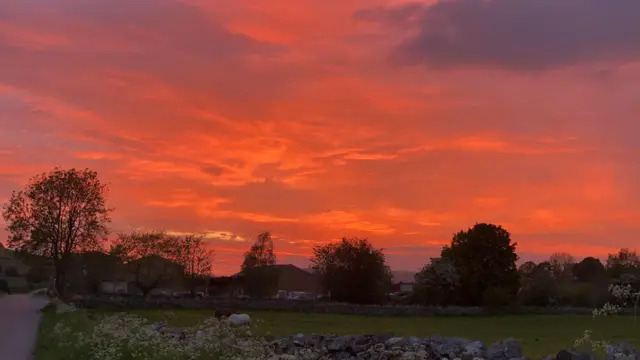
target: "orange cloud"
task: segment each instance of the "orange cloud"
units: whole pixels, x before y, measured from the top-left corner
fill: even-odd
[[[0,3],[0,198],[23,186],[30,176],[55,166],[93,168],[110,187],[109,202],[115,207],[113,232],[144,228],[168,229],[172,234],[202,233],[217,251],[216,272],[236,273],[243,254],[259,232],[271,231],[281,260],[305,266],[313,246],[344,237],[362,236],[387,249],[392,267],[418,269],[459,231],[481,221],[502,224],[511,232],[523,259],[538,259],[556,251],[569,251],[578,256],[602,256],[616,248],[634,245],[640,201],[636,189],[640,176],[636,139],[640,66],[632,57],[579,63],[535,72],[466,66],[400,66],[390,60],[403,42],[416,35],[421,17],[410,11],[426,8],[407,1],[350,0],[338,2],[267,0],[243,0],[214,4],[204,0],[110,1],[63,0],[54,7],[28,0]]]
[[[69,45],[71,41],[63,37],[48,33],[35,30],[25,26],[0,21],[0,40],[5,44],[25,48],[31,50],[40,51]]]

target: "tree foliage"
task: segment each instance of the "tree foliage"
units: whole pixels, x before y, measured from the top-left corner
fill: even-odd
[[[269,232],[264,232],[259,234],[256,240],[248,251],[244,253],[244,260],[241,267],[242,274],[244,277],[244,289],[245,293],[254,298],[263,298],[269,296],[274,291],[277,286],[278,278],[277,272],[268,267],[276,264],[276,255],[274,251],[273,240]]]
[[[581,261],[574,266],[572,270],[574,276],[577,281],[584,282],[592,282],[600,280],[606,277],[606,270],[604,266],[599,259],[592,257],[586,257]]]
[[[640,259],[635,250],[631,250],[627,248],[621,248],[617,254],[609,254],[606,263],[606,268],[609,275],[614,278],[620,278],[624,274],[636,274],[640,275]]]
[[[200,280],[211,275],[212,267],[212,262],[215,254],[214,250],[210,249],[207,245],[202,236],[191,234],[177,239],[177,246],[174,252],[174,260],[183,267],[188,286],[192,296],[195,295],[196,286],[201,282]]]
[[[277,272],[268,267],[276,264],[276,258],[273,241],[269,232],[265,232],[258,235],[256,241],[244,255],[244,260],[241,267],[241,270],[244,277],[244,289],[247,294],[255,298],[261,298],[269,296],[274,291],[277,286]]]
[[[337,301],[364,304],[382,302],[386,298],[386,294],[390,289],[392,275],[390,269],[387,265],[383,249],[375,249],[367,239],[352,238],[352,239],[343,238],[340,242],[317,246],[313,250],[313,256],[311,260],[313,270],[321,277],[325,290],[329,292],[332,300]]]
[[[67,170],[56,168],[49,172],[40,174],[32,178],[23,190],[13,192],[9,200],[3,207],[3,217],[7,225],[9,247],[26,253],[45,256],[52,260],[55,273],[56,289],[60,295],[64,294],[68,264],[71,255],[76,252],[100,249],[108,233],[109,213],[113,210],[107,207],[105,199],[107,186],[100,181],[96,172],[88,169],[82,170],[71,169]]]
[[[265,232],[258,235],[256,241],[244,255],[244,260],[241,269],[243,271],[247,269],[272,265],[276,264],[276,256],[274,252],[274,247],[272,238],[269,232]]]
[[[512,242],[508,231],[499,226],[483,223],[477,224],[465,231],[461,231],[454,235],[450,246],[446,246],[442,249],[441,257],[451,262],[455,267],[460,277],[460,294],[463,305],[480,305],[483,301],[483,294],[488,291],[497,292],[498,287],[506,296],[515,295],[519,288],[519,278],[516,266],[518,256],[515,251],[517,244]]]
[[[531,261],[527,261],[518,267],[518,272],[520,279],[521,285],[522,285],[526,284],[532,277],[533,273],[536,269],[537,265],[535,262]]]
[[[563,281],[571,281],[573,278],[572,268],[576,263],[575,257],[568,253],[564,252],[556,252],[550,256],[548,262],[552,273],[556,280]]]
[[[547,306],[552,304],[558,293],[558,279],[556,276],[556,272],[557,268],[550,262],[541,262],[533,268],[526,278],[521,279],[522,281],[522,286],[519,293],[519,298],[524,305],[539,306]]]
[[[173,257],[177,244],[177,238],[169,236],[163,231],[134,231],[130,233],[119,233],[114,241],[111,242],[109,253],[119,259],[124,263],[152,255],[162,256],[168,258]]]
[[[244,277],[244,289],[245,293],[254,298],[262,298],[267,297],[277,290],[278,276],[277,272],[268,267],[276,264],[276,255],[274,251],[273,240],[270,233],[265,232],[258,235],[255,242],[248,251],[244,253],[244,260],[242,264],[241,270]]]
[[[162,231],[155,231],[137,232],[129,233],[120,233],[112,243],[109,253],[119,259],[123,263],[128,265],[129,270],[134,277],[134,281],[137,288],[141,291],[143,295],[148,295],[151,291],[168,283],[173,280],[176,274],[171,271],[170,263],[166,261],[159,261],[158,257],[170,261],[175,261],[180,242],[178,237],[170,236]]]
[[[455,267],[450,261],[440,258],[431,258],[430,263],[426,265],[415,275],[414,290],[414,299],[417,303],[433,305],[444,306],[456,302],[457,291],[459,290],[460,278]]]

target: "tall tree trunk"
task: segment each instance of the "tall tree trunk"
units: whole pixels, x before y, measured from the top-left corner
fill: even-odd
[[[188,284],[190,295],[193,298],[197,297],[196,296],[196,279],[195,275],[192,274],[188,279]]]

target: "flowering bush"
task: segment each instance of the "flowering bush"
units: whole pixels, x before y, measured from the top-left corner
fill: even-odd
[[[619,304],[606,303],[602,308],[593,310],[593,316],[595,317],[601,315],[611,315],[619,313],[623,307],[629,307],[633,304],[634,312],[634,321],[637,322],[637,312],[638,302],[640,299],[640,292],[635,292],[632,286],[627,284],[628,285],[609,285],[609,292],[618,300]]]
[[[609,286],[608,290],[616,300],[617,304],[615,304],[608,302],[601,308],[594,309],[592,313],[593,317],[613,315],[620,313],[623,308],[633,305],[634,311],[634,322],[637,322],[637,309],[640,296],[640,292],[635,292],[631,285],[621,285],[613,284]],[[593,339],[591,330],[585,330],[582,336],[574,341],[574,347],[578,348],[582,346],[590,346],[593,351],[607,351],[610,344],[604,341]]]
[[[213,359],[220,360],[249,359],[265,359],[268,353],[266,340],[252,336],[249,326],[234,326],[214,318],[208,319],[198,326],[182,329],[166,329],[172,331],[165,331],[155,324],[151,324],[144,318],[130,314],[119,313],[114,315],[103,316],[95,323],[84,317],[64,317],[55,327],[51,334],[53,342],[68,354],[68,359],[97,360],[127,360],[131,359],[178,360],[196,360]]]

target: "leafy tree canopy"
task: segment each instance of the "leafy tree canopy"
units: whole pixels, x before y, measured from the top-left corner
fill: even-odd
[[[208,245],[202,236],[190,234],[178,239],[174,257],[177,263],[183,266],[187,282],[191,295],[195,295],[196,286],[201,282],[200,280],[211,275],[212,267],[212,263],[215,253]]]
[[[256,241],[244,255],[244,260],[241,267],[241,270],[244,276],[244,289],[247,294],[253,297],[258,298],[268,297],[278,290],[277,287],[278,275],[276,270],[267,268],[276,264],[276,256],[274,250],[273,240],[269,232],[265,232],[258,235]]]
[[[460,278],[455,267],[450,261],[440,258],[432,258],[429,264],[425,265],[415,276],[414,291],[414,300],[419,303],[434,305],[445,306],[455,302],[456,292],[459,290]]]
[[[518,273],[520,277],[522,283],[526,283],[529,279],[530,280],[537,265],[534,261],[528,261],[519,266],[518,269]]]
[[[313,250],[313,256],[311,260],[313,270],[321,276],[325,288],[330,294],[332,300],[361,304],[382,302],[390,288],[392,274],[388,266],[382,249],[375,249],[367,239],[354,238],[350,239],[343,238],[340,242],[317,246]]]
[[[573,267],[572,272],[576,280],[582,282],[593,282],[602,279],[606,277],[606,270],[604,266],[599,259],[592,257],[587,257],[578,263]]]
[[[128,265],[129,270],[134,276],[134,281],[138,289],[146,296],[153,290],[162,286],[174,280],[174,276],[181,275],[174,272],[175,267],[170,267],[168,261],[172,261],[177,263],[177,257],[180,247],[180,238],[168,235],[163,231],[154,231],[140,232],[136,231],[131,233],[120,233],[117,238],[112,243],[109,253]],[[163,261],[156,258],[161,258],[167,261]]]
[[[59,294],[63,295],[65,284],[65,275],[71,254],[79,251],[100,250],[108,233],[109,213],[113,210],[107,207],[105,197],[108,187],[100,181],[96,172],[88,169],[82,170],[56,168],[49,172],[37,175],[31,179],[23,190],[13,192],[9,200],[2,208],[3,216],[9,233],[8,246],[19,251],[31,254],[45,256],[53,261],[56,281],[56,288]]]
[[[573,278],[572,269],[576,262],[575,257],[568,253],[564,252],[558,252],[551,255],[548,261],[551,267],[551,271],[554,277],[558,280],[567,281],[571,281]]]
[[[247,269],[272,265],[276,264],[276,256],[274,252],[274,247],[272,238],[269,232],[265,232],[258,235],[256,241],[244,255],[244,260],[241,267],[242,271]]]
[[[515,250],[517,244],[511,241],[509,232],[501,227],[492,224],[480,223],[465,231],[461,231],[454,235],[451,244],[442,248],[441,257],[451,262],[455,267],[460,277],[460,289],[461,299],[465,305],[481,305],[484,292],[497,287],[507,294],[515,294],[519,288],[519,278],[516,266],[518,256]]]
[[[635,251],[627,248],[621,248],[617,254],[609,254],[606,264],[607,271],[611,277],[620,278],[624,274],[636,274],[640,275],[640,258]]]

